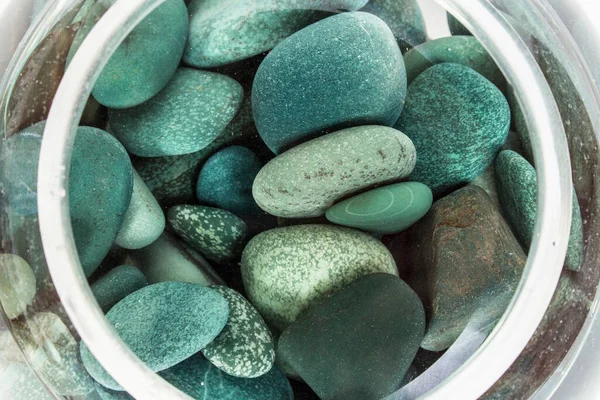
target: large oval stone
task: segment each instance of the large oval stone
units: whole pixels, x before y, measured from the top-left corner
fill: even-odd
[[[221,332],[227,321],[229,313],[226,300],[217,292],[209,288],[193,284],[178,282],[165,282],[148,286],[133,293],[116,304],[106,315],[118,334],[134,353],[154,371],[162,371],[177,364],[198,352],[214,339]],[[102,367],[82,341],[81,346],[81,358],[87,370],[96,381],[110,389],[122,390],[120,386]]]
[[[253,184],[253,196],[259,206],[269,213],[280,217],[293,218],[303,218],[323,215],[334,202],[345,196],[364,188],[377,184],[396,181],[406,177],[412,172],[416,162],[416,152],[413,144],[403,133],[391,128],[379,126],[364,126],[347,129],[315,139],[291,149],[272,160],[261,169]]]
[[[257,128],[264,141],[273,152],[278,154],[300,143],[328,132],[359,125],[379,125],[392,126],[397,120],[402,110],[406,91],[406,77],[401,52],[389,27],[380,19],[372,14],[356,12],[336,15],[315,23],[289,37],[272,50],[262,63],[255,77],[252,93],[253,112]]]
[[[32,303],[36,292],[36,277],[32,269],[26,260],[15,254],[0,254],[0,302],[5,315],[11,319],[15,318],[23,314]]]
[[[499,90],[489,81],[472,69],[458,64],[443,63],[431,67],[417,77],[409,87],[405,107],[401,117],[396,126],[414,142],[418,155],[417,163],[409,179],[423,183],[430,187],[434,194],[441,193],[471,181],[481,174],[491,163],[507,138],[510,122],[510,111],[507,101]]]
[[[148,285],[147,280],[143,273],[137,268],[129,265],[121,265],[111,270],[96,281],[91,285],[91,289],[101,309],[106,313],[116,304],[121,300],[130,294]]]
[[[140,106],[121,110],[110,110],[110,123],[115,135],[131,153],[144,157],[171,156],[192,153],[200,150],[207,146],[223,131],[236,115],[242,101],[243,89],[235,80],[224,75],[186,68],[179,68],[165,88],[157,95]]]
[[[248,297],[270,326],[280,331],[296,319],[300,313],[325,295],[337,290],[363,275],[380,272],[398,275],[394,259],[382,243],[369,235],[353,229],[324,225],[297,225],[266,231],[256,236],[249,242],[244,251],[241,264],[243,281]]]

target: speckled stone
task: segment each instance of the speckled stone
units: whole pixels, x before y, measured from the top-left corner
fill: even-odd
[[[537,210],[537,175],[535,170],[528,161],[514,151],[506,150],[499,154],[495,163],[498,182],[498,190],[501,203],[506,213],[509,222],[524,249],[528,252],[532,239]],[[580,269],[584,251],[583,232],[583,226],[580,207],[574,190],[573,193],[573,203],[570,235],[565,262],[565,267],[576,272]]]
[[[118,334],[134,353],[154,371],[161,371],[171,367],[188,358],[202,349],[218,335],[226,324],[229,313],[227,303],[223,297],[214,290],[199,285],[177,282],[164,282],[145,287],[127,296],[113,307],[106,316]],[[80,349],[83,364],[94,379],[99,383],[112,390],[122,390],[120,386],[102,367],[82,341]]]
[[[134,169],[133,174],[133,190],[130,204],[121,227],[115,241],[118,246],[128,249],[137,249],[145,247],[152,243],[162,234],[166,223],[164,214],[160,206],[138,173]]]
[[[205,164],[200,172],[196,189],[196,196],[200,202],[227,210],[239,216],[255,215],[261,212],[252,195],[252,183],[263,165],[255,154],[250,150],[241,146],[232,146],[223,149],[212,156]]]
[[[366,192],[343,201],[330,208],[326,214],[328,220],[337,224],[362,229],[368,231],[385,234],[398,233],[408,228],[425,215],[431,206],[433,199],[431,191],[427,186],[417,182],[406,182],[382,187]]]
[[[447,20],[450,31],[452,35],[459,36],[464,36],[471,35],[471,32],[461,23],[452,15],[449,13],[447,13]]]
[[[283,374],[275,367],[268,373],[260,377],[252,379],[239,378],[228,375],[217,368],[200,355],[196,355],[173,367],[160,373],[163,378],[182,391],[195,399],[244,400],[293,400],[293,394],[289,383]]]
[[[324,400],[378,400],[390,394],[398,388],[416,354],[424,334],[425,314],[422,303],[410,287],[396,276],[385,274],[372,274],[361,278],[312,307],[282,333],[278,345],[278,350],[294,367],[310,387]]]
[[[227,211],[215,208],[202,206],[182,205],[173,207],[167,212],[167,218],[174,231],[186,242],[209,259],[218,262],[225,262],[234,259],[240,255],[243,247],[247,232],[247,228],[244,221]]]
[[[93,89],[93,95],[99,103],[112,108],[125,108],[139,105],[156,95],[168,82],[175,72],[181,60],[187,39],[189,26],[187,9],[183,0],[169,0],[157,8],[134,29],[117,49],[104,68]],[[117,0],[108,0],[94,4],[94,11],[88,13],[89,17],[84,20],[70,50],[68,60],[72,58],[87,35],[102,15]]]
[[[26,261],[17,255],[11,254],[0,254],[0,302],[5,315],[11,319],[15,318],[23,314],[29,305],[31,305],[36,292],[36,278],[34,272]]]
[[[57,398],[51,394],[33,370],[27,365],[14,363],[8,365],[4,368],[0,369],[0,391],[4,398],[12,400],[54,400]]]
[[[273,340],[270,332],[263,319],[253,306],[240,294],[234,290],[223,286],[211,286],[211,288],[223,296],[228,303],[230,312],[228,321],[220,335],[202,350],[204,357],[217,367],[229,375],[242,378],[254,378],[264,375],[272,368],[275,356]]]
[[[430,187],[435,195],[471,181],[481,174],[491,163],[507,138],[510,121],[510,111],[506,100],[500,91],[489,81],[472,69],[458,64],[442,63],[429,68],[418,76],[409,87],[406,103],[403,113],[396,127],[405,133],[414,143],[418,156],[416,166],[409,179],[423,183]]]
[[[143,273],[136,267],[125,265],[121,265],[111,270],[91,285],[92,291],[102,310],[106,313],[116,304],[121,300],[130,294],[146,286],[148,283]]]
[[[406,76],[401,52],[389,27],[380,18],[368,13],[355,12],[339,14],[317,22],[289,37],[272,50],[262,63],[255,76],[252,93],[253,112],[257,128],[263,140],[274,153],[278,154],[296,145],[326,133],[349,127],[363,125],[379,125],[392,126],[397,120],[402,110],[406,92]]]
[[[95,389],[100,399],[105,400],[136,400],[130,395],[124,391],[116,391],[105,388],[99,384],[95,384]]]
[[[398,274],[395,262],[388,250],[380,242],[369,235],[353,229],[324,225],[298,225],[266,231],[254,237],[245,248],[242,259],[242,276],[248,297],[270,326],[280,331],[296,319],[300,313],[325,295],[334,292],[361,276],[377,272]]]
[[[323,215],[334,202],[345,196],[373,185],[396,181],[406,177],[413,171],[417,158],[413,143],[403,133],[391,128],[379,126],[364,126],[347,129],[315,139],[294,148],[271,160],[258,174],[253,185],[253,195],[256,202],[262,209],[275,216],[290,218],[305,218]]]
[[[97,128],[79,127],[77,133],[72,154],[69,182],[69,198],[72,226],[79,257],[86,275],[90,276],[99,265],[110,249],[121,227],[131,200],[133,187],[133,171],[128,154],[121,144],[111,135]]]

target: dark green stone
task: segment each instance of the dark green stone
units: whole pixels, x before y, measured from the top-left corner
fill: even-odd
[[[465,36],[472,35],[470,31],[450,13],[447,13],[447,20],[450,31],[452,35],[459,36]]]
[[[426,184],[436,195],[471,181],[481,174],[491,163],[507,138],[510,122],[510,111],[506,100],[500,91],[490,82],[474,70],[458,64],[444,63],[429,68],[417,77],[409,87],[405,106],[401,117],[396,126],[412,140],[416,148],[418,156],[416,166],[409,179]]]
[[[350,285],[308,309],[300,318],[283,332],[278,343],[278,351],[290,363],[309,386],[324,400],[378,400],[398,389],[416,354],[424,334],[425,315],[422,303],[409,286],[396,276],[385,274],[373,274],[358,279]]]
[[[102,310],[106,313],[116,304],[121,300],[130,294],[146,286],[148,283],[143,273],[138,269],[132,266],[122,265],[113,269],[99,279],[90,286],[96,299]]]
[[[380,18],[368,13],[355,12],[339,14],[322,20],[303,29],[282,42],[269,53],[258,70],[253,84],[252,99],[255,122],[262,139],[276,155],[295,145],[328,132],[359,125],[378,125],[393,126],[401,113],[406,91],[406,77],[401,52],[389,27]]]

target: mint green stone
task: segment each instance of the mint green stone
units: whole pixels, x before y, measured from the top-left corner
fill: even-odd
[[[0,254],[0,301],[2,309],[7,317],[11,319],[15,318],[23,314],[32,303],[36,292],[36,277],[32,269],[26,260],[15,254]]]
[[[146,286],[148,283],[143,273],[137,268],[127,265],[121,265],[111,270],[91,285],[91,289],[102,310],[106,313],[116,304],[128,295]]]
[[[364,193],[343,201],[330,208],[326,214],[328,220],[337,224],[362,229],[368,231],[385,234],[399,233],[412,225],[425,215],[432,205],[433,198],[430,188],[418,182],[407,182],[382,187]]]

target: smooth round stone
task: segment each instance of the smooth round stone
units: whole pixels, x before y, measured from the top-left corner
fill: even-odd
[[[223,297],[214,290],[199,285],[177,282],[165,282],[148,286],[133,293],[119,302],[105,316],[114,327],[117,333],[135,354],[154,371],[161,371],[171,367],[188,358],[202,349],[218,335],[226,324],[229,313],[227,303]],[[99,383],[112,390],[123,390],[120,386],[102,367],[82,341],[80,349],[83,363],[92,377]]]
[[[297,225],[266,231],[256,236],[249,242],[244,251],[241,264],[242,277],[248,297],[270,326],[280,331],[295,320],[304,310],[324,296],[337,290],[363,275],[380,272],[398,275],[394,258],[382,243],[369,235],[353,229],[324,225]]]
[[[178,365],[159,373],[160,376],[185,393],[195,399],[244,400],[293,400],[294,398],[290,384],[283,374],[275,367],[268,373],[258,378],[250,379],[233,377],[216,368],[201,355],[195,355]]]
[[[121,265],[111,270],[91,285],[91,289],[96,299],[102,310],[106,313],[116,304],[121,300],[130,294],[148,285],[145,275],[137,268],[127,265]]]
[[[208,159],[199,174],[196,190],[196,196],[200,202],[227,210],[239,216],[255,215],[261,212],[252,196],[252,183],[263,165],[255,154],[250,150],[241,146],[231,146],[221,150]]]
[[[83,269],[88,277],[93,273],[107,254],[115,240],[124,220],[132,196],[133,184],[133,171],[129,156],[124,148],[113,136],[99,129],[88,127],[79,127],[77,133],[72,154],[69,182],[69,196],[71,219],[75,241]]]
[[[264,375],[273,367],[275,356],[273,339],[269,330],[263,319],[253,306],[240,294],[234,290],[223,286],[211,286],[211,288],[223,296],[228,303],[230,313],[228,321],[220,335],[201,351],[204,357],[217,367],[229,375],[242,378],[254,378]]]
[[[508,221],[524,249],[528,251],[532,241],[537,211],[537,175],[533,166],[524,158],[514,151],[505,150],[498,155],[495,164],[498,181],[498,190],[500,201],[505,211]],[[582,262],[584,250],[583,227],[581,212],[575,190],[573,190],[573,201],[570,234],[565,262],[565,266],[569,269],[575,271],[579,270]]]
[[[450,31],[452,35],[459,36],[464,36],[471,35],[471,32],[460,22],[451,14],[447,12],[447,20]]]
[[[139,249],[148,246],[158,238],[164,230],[166,222],[164,214],[160,206],[150,191],[137,172],[133,170],[133,190],[130,204],[126,214],[121,228],[114,243],[125,249]]]
[[[278,154],[296,145],[326,133],[349,127],[363,125],[377,125],[392,126],[397,120],[402,110],[406,92],[406,76],[401,52],[390,28],[379,18],[369,13],[355,12],[339,14],[317,22],[289,37],[272,50],[259,67],[253,84],[252,97],[253,110],[256,126],[264,142],[274,153]]]
[[[241,252],[247,232],[247,228],[244,221],[227,211],[215,208],[202,206],[183,205],[172,207],[167,214],[167,218],[174,231],[186,242],[209,259],[218,262],[225,262],[236,258]]]
[[[189,29],[188,12],[183,0],[167,0],[137,25],[111,57],[95,84],[92,94],[100,104],[113,108],[124,108],[136,106],[150,99],[165,87],[177,69],[184,51]],[[90,17],[84,21],[67,58],[72,59],[82,42],[102,15],[117,0],[109,0],[98,3],[94,7],[97,11],[89,13]]]
[[[432,205],[433,198],[430,188],[418,182],[407,182],[382,187],[364,193],[338,203],[327,211],[326,216],[328,220],[336,224],[362,229],[368,231],[385,234],[399,233],[412,225],[425,215]]]
[[[449,63],[443,63],[431,67],[417,77],[409,87],[406,103],[403,113],[396,127],[407,135],[414,143],[418,156],[416,167],[408,179],[426,184],[434,194],[439,194],[471,181],[483,173],[493,160],[508,136],[510,121],[509,105],[499,89],[477,72],[465,66]]]
[[[243,90],[240,84],[225,75],[186,68],[179,68],[167,86],[157,95],[143,104],[136,107],[120,110],[110,110],[110,123],[115,135],[131,153],[143,157],[171,156],[196,152],[208,146],[230,123],[239,109],[243,98]]]
[[[15,318],[23,314],[26,310],[28,306],[32,304],[36,291],[36,278],[34,272],[26,261],[18,255],[12,254],[0,254],[0,301],[2,309],[7,317],[11,319]]]
[[[304,218],[324,215],[327,209],[336,201],[359,190],[378,184],[396,181],[405,178],[413,171],[417,158],[414,146],[410,139],[400,131],[382,126],[363,126],[347,129],[315,139],[293,148],[272,160],[262,168],[254,181],[253,188],[254,199],[261,208],[272,215],[288,218]]]

